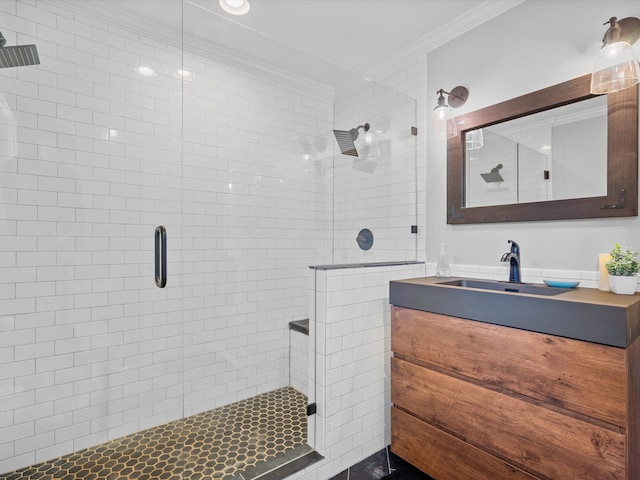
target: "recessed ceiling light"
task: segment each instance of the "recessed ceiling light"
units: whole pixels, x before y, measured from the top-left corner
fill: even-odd
[[[153,76],[155,75],[155,71],[151,68],[150,67],[141,65],[142,66],[136,67],[135,71],[139,74],[145,76]]]
[[[193,72],[190,71],[185,69],[180,69],[176,70],[175,75],[177,78],[182,79],[186,81],[190,81],[193,77]]]
[[[219,0],[219,3],[222,9],[228,13],[235,15],[243,15],[249,12],[250,6],[248,0]]]

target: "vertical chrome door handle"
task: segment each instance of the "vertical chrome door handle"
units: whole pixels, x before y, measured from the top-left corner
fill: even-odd
[[[165,226],[156,226],[155,233],[155,282],[157,287],[162,288],[166,287],[167,277],[167,259],[166,255],[167,251],[167,238]]]

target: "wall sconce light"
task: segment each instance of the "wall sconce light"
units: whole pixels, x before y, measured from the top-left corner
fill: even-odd
[[[458,108],[466,103],[469,95],[468,88],[461,86],[456,86],[451,92],[447,92],[441,89],[436,92],[439,96],[437,105],[434,110],[432,117],[432,129],[434,133],[442,138],[451,138],[457,136],[457,127],[452,113],[451,108]],[[446,93],[448,96],[445,103],[444,96]]]
[[[640,82],[640,65],[631,45],[635,43],[640,37],[640,19],[633,17],[624,18],[618,21],[616,17],[612,17],[606,24],[610,25],[602,41],[603,45],[596,59],[593,70],[591,82],[591,93],[596,94],[611,93],[631,87]]]

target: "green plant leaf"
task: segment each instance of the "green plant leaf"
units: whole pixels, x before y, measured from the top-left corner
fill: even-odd
[[[611,252],[611,260],[605,265],[609,274],[617,276],[631,276],[637,273],[640,269],[640,265],[637,258],[638,253],[629,247],[623,249],[617,242]]]

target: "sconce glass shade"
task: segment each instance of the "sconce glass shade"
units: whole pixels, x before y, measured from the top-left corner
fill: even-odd
[[[457,136],[457,127],[451,110],[447,105],[437,107],[433,112],[432,119],[432,130],[435,135],[441,138],[451,138]]]
[[[456,86],[451,92],[447,92],[441,89],[436,92],[438,95],[437,105],[433,112],[432,119],[432,132],[437,136],[444,139],[457,136],[457,126],[450,107],[455,108],[462,107],[468,98],[469,92],[467,88],[463,86]],[[448,106],[444,96],[446,93],[448,96]]]
[[[483,133],[482,129],[472,130],[467,132],[465,136],[465,140],[466,150],[474,150],[479,149],[483,147]]]
[[[635,55],[631,44],[625,41],[620,41],[609,44],[602,48],[597,57],[594,65],[591,83],[591,93],[596,94],[602,94],[614,92],[628,88],[640,83],[640,65]]]

